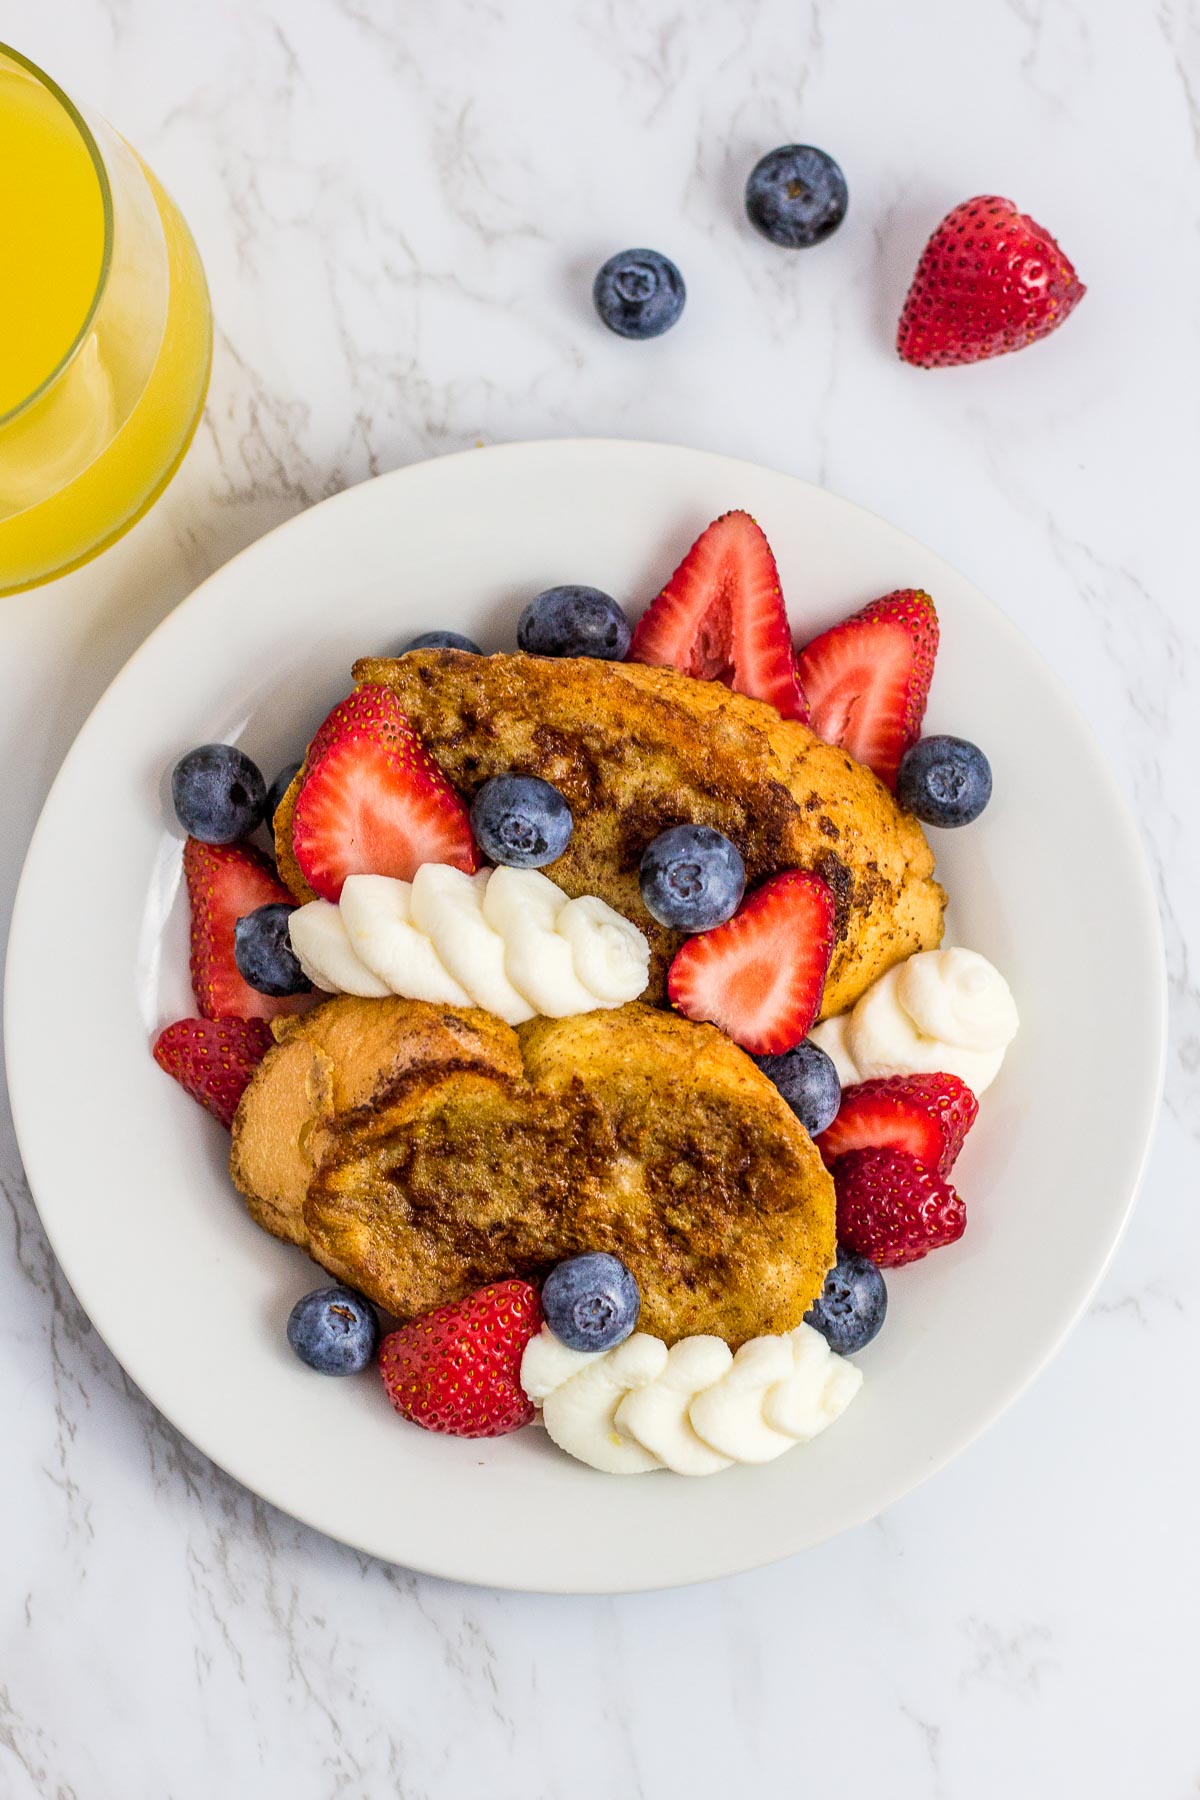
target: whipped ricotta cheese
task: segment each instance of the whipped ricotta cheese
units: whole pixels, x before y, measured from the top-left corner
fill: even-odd
[[[325,993],[380,997],[389,994],[441,1004],[482,1007],[514,1026],[539,1015],[554,1018],[619,1006],[639,997],[648,983],[649,949],[644,933],[596,896],[571,899],[541,872],[502,867],[469,875],[448,865],[425,864],[410,883],[378,875],[356,875],[346,879],[339,904],[317,900],[297,909],[290,918],[291,944],[309,980]]]
[[[978,1097],[994,1080],[1018,1028],[1017,1009],[1011,992],[1001,973],[982,955],[960,947],[917,953],[882,976],[860,998],[851,1011],[816,1027],[810,1037],[832,1057],[843,1085],[889,1076],[943,1071],[959,1076]]]
[[[814,1437],[844,1411],[862,1384],[861,1370],[833,1352],[818,1331],[803,1323],[790,1333],[753,1339],[734,1353],[716,1336],[694,1336],[668,1347],[650,1334],[636,1333],[610,1351],[590,1354],[567,1349],[545,1328],[526,1346],[520,1374],[524,1390],[537,1407],[550,1437],[570,1454],[604,1473],[642,1473],[664,1468],[689,1476],[711,1475],[738,1463],[763,1463]]]

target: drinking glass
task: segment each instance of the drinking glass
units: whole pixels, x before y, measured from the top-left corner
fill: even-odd
[[[80,110],[47,75],[13,49],[0,44],[0,511],[0,595],[25,589],[88,561],[132,526],[168,484],[189,445],[203,410],[211,359],[211,314],[203,269],[188,227],[152,173],[124,140],[103,121]]]

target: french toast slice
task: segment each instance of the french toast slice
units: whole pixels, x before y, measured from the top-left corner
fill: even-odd
[[[537,775],[559,787],[574,811],[575,829],[566,853],[544,870],[568,895],[597,894],[639,926],[652,945],[648,1001],[664,1001],[666,969],[683,938],[652,920],[640,901],[638,873],[642,852],[657,833],[682,820],[714,826],[738,844],[751,884],[786,867],[813,870],[830,885],[836,900],[836,937],[820,1017],[842,1013],[890,966],[941,941],[945,893],[933,877],[934,857],[918,823],[867,768],[766,704],[664,668],[586,659],[555,659],[434,649],[356,663],[355,680],[390,687],[435,760],[467,801],[489,777],[509,770]],[[302,771],[275,815],[279,872],[298,901],[313,898],[291,850],[291,820]]]
[[[668,1340],[709,1332],[732,1344],[799,1325],[835,1258],[835,1190],[819,1154],[776,1088],[722,1032],[637,1003],[560,1020],[536,1019],[514,1031],[489,1014],[401,1000],[342,997],[284,1024],[241,1101],[234,1125],[231,1172],[255,1219],[399,1317],[410,1318],[504,1276],[540,1279],[564,1256],[588,1250],[611,1250],[632,1269],[642,1292],[641,1327]]]

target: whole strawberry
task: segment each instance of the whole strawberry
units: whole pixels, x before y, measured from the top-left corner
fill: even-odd
[[[921,1259],[932,1250],[956,1241],[966,1228],[965,1206],[956,1191],[907,1151],[892,1149],[859,1149],[837,1159],[832,1169],[837,1199],[837,1236],[840,1244],[886,1269]]]
[[[187,1092],[226,1126],[230,1126],[243,1092],[257,1066],[274,1041],[269,1025],[263,1019],[228,1018],[216,1019],[183,1019],[164,1028],[153,1048],[154,1058]]]
[[[897,335],[897,352],[907,363],[928,368],[971,363],[1019,349],[1048,335],[1065,321],[1087,290],[1054,239],[1011,201],[998,196],[978,196],[955,207],[939,225],[924,250],[904,304]]]
[[[511,1280],[483,1287],[463,1300],[435,1309],[384,1337],[378,1363],[392,1405],[404,1418],[427,1429],[469,1439],[507,1434],[530,1422],[535,1412],[520,1383],[520,1368],[525,1346],[541,1328],[542,1314],[538,1291],[523,1281]]]

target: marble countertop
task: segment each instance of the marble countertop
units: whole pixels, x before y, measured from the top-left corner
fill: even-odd
[[[374,472],[477,442],[585,433],[682,441],[746,456],[819,480],[905,526],[978,580],[1037,644],[1085,712],[1135,806],[1161,897],[1174,1009],[1166,1105],[1140,1207],[1095,1304],[1033,1391],[953,1467],[871,1525],[772,1570],[673,1595],[563,1601],[471,1591],[377,1564],[292,1523],[218,1473],[142,1400],[88,1325],[51,1257],[24,1183],[0,1090],[5,1567],[0,1585],[0,1792],[9,1800],[210,1800],[214,1794],[571,1800],[581,1789],[649,1796],[876,1792],[897,1800],[1007,1800],[1012,1793],[1179,1800],[1200,1790],[1196,1644],[1198,1443],[1186,1375],[1200,1356],[1200,997],[1199,654],[1194,567],[1200,266],[1200,17],[1193,1],[913,0],[903,8],[838,0],[438,0],[175,0],[7,0],[4,34],[122,128],[164,178],[194,227],[211,278],[218,332],[205,426],[167,496],[118,548],[60,584],[0,604],[0,936],[40,800],[81,720],[129,651],[198,580],[275,523]],[[962,196],[1000,189],[1058,232],[1092,291],[1052,345],[976,369],[924,376],[898,365],[889,340],[908,274],[932,222]],[[757,153],[797,136],[831,148],[848,170],[853,210],[834,243],[797,259],[758,241],[739,218],[739,186]],[[590,273],[614,247],[644,241],[675,255],[691,289],[684,325],[653,349],[608,337],[589,313]]]

